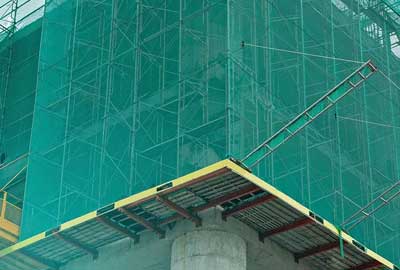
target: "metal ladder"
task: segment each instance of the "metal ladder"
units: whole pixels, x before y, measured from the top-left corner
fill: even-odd
[[[370,217],[376,212],[400,195],[400,180],[393,185],[387,189],[379,196],[363,207],[345,220],[341,225],[341,227],[348,231],[349,231],[362,222],[366,219]],[[368,212],[369,208],[371,210]]]
[[[370,60],[369,60],[352,73],[341,82],[316,101],[304,111],[297,116],[273,135],[253,150],[242,159],[240,162],[250,169],[259,163],[263,159],[269,155],[277,149],[283,144],[311,123],[323,113],[329,109],[340,100],[359,86],[377,71],[377,69]]]

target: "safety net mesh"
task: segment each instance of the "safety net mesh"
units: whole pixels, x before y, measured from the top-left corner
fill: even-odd
[[[378,68],[378,72],[327,112],[253,168],[255,173],[338,226],[353,213],[371,201],[400,179],[400,67],[399,50],[400,22],[399,1],[353,0],[113,0],[47,0],[40,26],[25,39],[17,39],[18,30],[13,36],[12,48],[22,50],[9,58],[7,49],[1,50],[2,101],[2,147],[7,149],[6,163],[28,152],[26,180],[23,210],[21,240],[107,204],[228,157],[240,159],[368,60]],[[350,233],[369,247],[400,263],[400,200],[396,199],[354,228]],[[9,127],[7,117],[20,120],[14,130]]]

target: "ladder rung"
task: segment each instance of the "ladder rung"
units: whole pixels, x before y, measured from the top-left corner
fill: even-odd
[[[360,212],[366,216],[370,216],[370,214],[364,211]]]
[[[293,131],[292,133],[288,128],[284,129],[291,135],[293,135]]]
[[[365,80],[368,78],[360,72],[358,72],[359,76],[363,78]]]
[[[374,72],[378,69],[371,63],[373,62],[369,62],[368,65],[368,67],[372,70],[370,71]]]
[[[305,115],[311,119],[315,119],[307,112],[305,112]]]
[[[272,151],[272,148],[267,144],[266,144],[263,146],[267,148],[268,149],[270,150],[268,151]]]
[[[348,81],[348,82],[352,88],[355,88],[357,86],[355,85],[350,81]]]
[[[330,103],[334,103],[334,101],[328,96],[327,95],[327,99]]]

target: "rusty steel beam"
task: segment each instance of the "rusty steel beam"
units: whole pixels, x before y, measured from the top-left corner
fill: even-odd
[[[227,210],[222,213],[222,217],[225,221],[227,217],[228,217],[238,213],[257,206],[261,204],[269,202],[277,198],[271,194],[266,194],[256,199],[243,203],[231,209]]]
[[[311,219],[307,217],[296,220],[292,223],[273,229],[269,231],[264,232],[259,235],[261,241],[262,241],[266,238],[274,235],[282,233],[301,227],[315,222]]]
[[[225,195],[209,201],[209,202],[203,205],[194,208],[193,210],[194,212],[198,212],[230,201],[241,197],[261,190],[258,186],[252,184],[242,189]]]
[[[326,244],[311,248],[300,253],[298,253],[294,254],[295,260],[297,262],[301,259],[303,259],[312,256],[329,251],[340,247],[340,243],[339,241],[335,241],[335,242],[328,243]]]
[[[195,207],[191,210],[192,213],[196,213],[216,206],[230,201],[241,197],[261,190],[258,186],[252,184],[247,186],[242,189],[222,196],[215,199],[211,200],[205,204]],[[162,225],[168,224],[175,221],[179,220],[183,217],[182,216],[178,214],[176,214],[160,222],[159,224]]]
[[[382,266],[382,263],[381,263],[377,261],[370,261],[372,262],[368,262],[351,268],[347,269],[348,270],[365,270],[378,267]]]
[[[201,176],[178,186],[169,187],[165,189],[164,190],[162,185],[156,189],[160,189],[157,194],[152,195],[146,198],[141,199],[129,204],[129,205],[125,206],[129,208],[135,206],[136,206],[144,202],[149,201],[153,199],[157,199],[157,197],[162,196],[164,196],[173,192],[184,188],[195,184],[204,181],[208,181],[216,177],[222,176],[230,171],[228,168],[224,167],[224,168],[219,169],[206,175]],[[164,184],[164,185],[168,185],[168,183]]]
[[[183,217],[191,221],[197,225],[195,226],[201,226],[201,220],[195,213],[191,213],[191,212],[185,209],[174,203],[168,199],[160,196],[157,196],[156,199],[171,209],[176,212]]]
[[[165,231],[155,225],[151,222],[140,216],[124,208],[120,208],[119,211],[124,214],[130,219],[141,225],[147,229],[153,231],[158,234],[161,238],[164,238],[165,236]]]

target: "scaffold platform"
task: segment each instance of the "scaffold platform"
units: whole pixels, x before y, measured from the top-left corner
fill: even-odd
[[[184,219],[190,220],[197,226],[201,226],[202,221],[198,214],[201,211],[217,206],[223,207],[222,218],[234,218],[246,224],[258,232],[260,241],[268,238],[293,254],[294,260],[302,260],[320,269],[342,270],[383,269],[399,270],[397,266],[368,248],[344,231],[341,231],[331,223],[258,177],[234,160],[224,160],[164,184],[117,201],[107,206],[87,214],[13,245],[0,251],[0,269],[5,270],[36,270],[57,269],[75,259],[89,254],[95,258],[99,255],[99,248],[125,238],[131,238],[135,242],[140,241],[140,234],[146,231],[152,231],[163,238],[168,224]]]

